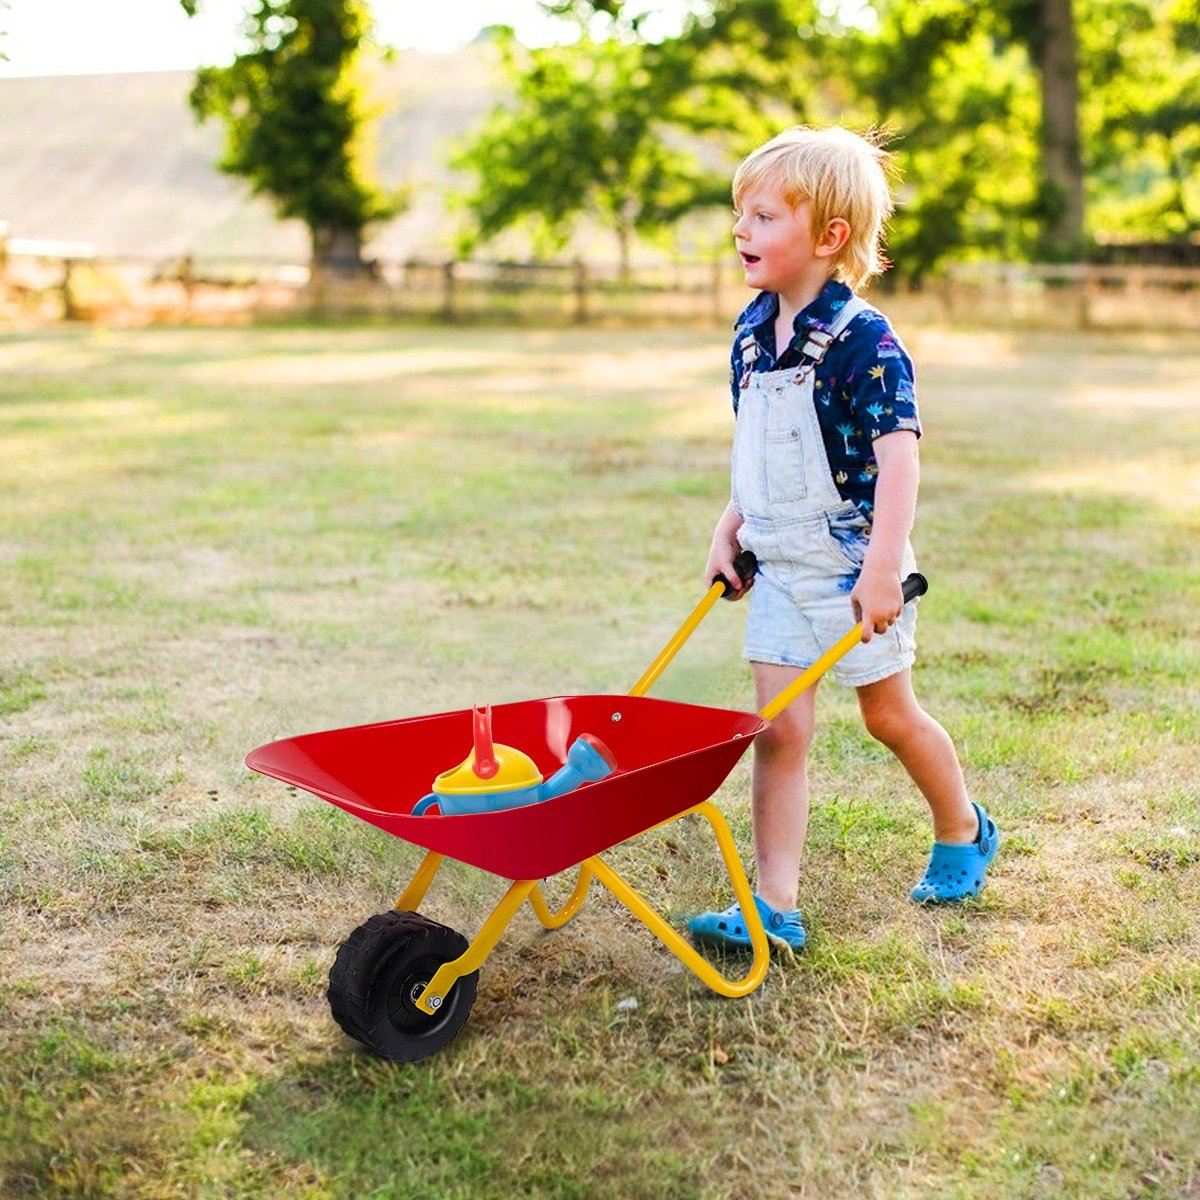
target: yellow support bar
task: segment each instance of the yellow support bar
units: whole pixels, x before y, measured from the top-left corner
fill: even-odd
[[[430,1015],[434,1015],[457,980],[479,969],[486,960],[515,914],[537,886],[537,880],[520,880],[513,883],[466,951],[458,958],[440,966],[415,1002],[418,1008]]]
[[[747,924],[754,956],[748,974],[739,980],[728,980],[709,963],[609,865],[597,856],[585,860],[573,894],[557,915],[552,913],[540,893],[537,880],[514,881],[465,953],[437,970],[416,1001],[418,1009],[434,1016],[458,979],[480,969],[526,898],[546,928],[556,928],[574,916],[584,901],[593,876],[601,882],[705,984],[718,993],[735,999],[749,994],[761,984],[769,967],[769,943],[735,844],[725,820],[715,806],[706,801],[678,816],[697,815],[706,818],[713,830],[729,877]],[[427,873],[431,879],[435,866]]]
[[[758,715],[770,721],[798,697],[803,692],[819,680],[826,672],[833,665],[861,641],[862,623],[860,622],[764,707],[760,709]]]
[[[439,968],[416,1001],[417,1006],[430,1015],[435,1013],[458,979],[480,968],[527,897],[541,922],[548,930],[562,927],[576,914],[586,898],[593,875],[586,863],[581,866],[574,892],[558,913],[552,913],[542,894],[537,880],[515,881],[462,956]],[[428,865],[428,860],[402,899],[407,898]],[[429,880],[437,869],[436,865],[428,873]]]
[[[538,885],[535,885],[529,896],[531,906],[544,927],[548,929],[556,929],[562,927],[577,914],[587,896],[593,875],[585,863],[580,868],[579,876],[573,893],[557,914],[552,913]]]
[[[765,977],[769,964],[769,943],[730,831],[720,812],[708,801],[679,815],[699,815],[707,819],[714,832],[737,898],[745,918],[753,949],[753,959],[749,972],[740,980],[728,980],[694,949],[685,939],[606,863],[598,857],[589,858],[585,863],[602,883],[640,920],[708,987],[724,996],[735,998],[747,995],[759,986]]]
[[[409,911],[417,910],[444,859],[442,854],[430,851],[426,856],[414,877],[393,907],[398,910]]]
[[[629,692],[631,696],[643,696],[662,673],[716,602],[722,596],[726,586],[725,581],[719,579],[710,587],[709,591],[677,631],[643,675]]]

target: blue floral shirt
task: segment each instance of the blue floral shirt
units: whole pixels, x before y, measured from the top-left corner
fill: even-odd
[[[885,317],[873,308],[856,316],[842,336],[830,346],[814,374],[814,398],[830,469],[841,496],[857,505],[870,522],[873,517],[875,485],[878,467],[871,447],[875,438],[901,429],[921,433],[914,388],[913,363]],[[773,327],[780,308],[777,294],[761,291],[737,319],[731,359],[731,387],[736,414],[743,371],[783,370],[802,364],[801,350],[809,328],[827,332],[853,293],[845,284],[830,279],[818,297],[795,317],[793,338],[778,355]],[[757,359],[744,365],[741,341],[752,332],[758,347]]]

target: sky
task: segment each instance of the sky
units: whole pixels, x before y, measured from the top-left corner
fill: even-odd
[[[198,17],[188,20],[177,0],[0,0],[0,51],[9,61],[0,61],[0,77],[194,69],[201,65],[222,65],[232,60],[238,22],[248,0],[202,0]],[[374,0],[372,7],[381,40],[398,48],[447,53],[470,41],[483,25],[501,22],[515,26],[518,37],[527,44],[539,45],[562,39],[565,25],[542,14],[535,0],[439,0],[433,4],[410,0]]]

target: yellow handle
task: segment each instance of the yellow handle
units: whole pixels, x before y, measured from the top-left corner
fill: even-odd
[[[718,579],[650,666],[629,692],[630,696],[643,696],[662,673],[716,602],[722,595],[727,585],[724,580]]]
[[[825,673],[831,667],[861,641],[863,623],[859,622],[787,687],[759,711],[759,715],[769,721],[796,699],[800,694],[819,680]]]
[[[720,597],[727,594],[732,595],[735,590],[723,575],[718,575],[712,582],[708,592],[644,674],[629,692],[630,696],[641,696],[651,687]],[[733,559],[733,568],[744,589],[750,585],[757,570],[757,559],[751,551],[743,550]]]
[[[860,621],[786,688],[760,710],[758,715],[769,721],[785,708],[804,691],[816,682],[840,659],[861,641],[863,626]],[[913,572],[902,583],[903,603],[908,604],[926,593],[928,589],[928,581],[921,573]]]

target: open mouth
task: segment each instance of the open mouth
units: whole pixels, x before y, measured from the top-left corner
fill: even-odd
[[[745,252],[739,252],[744,265],[748,266],[756,263],[760,261],[760,257],[755,255],[749,254]]]

